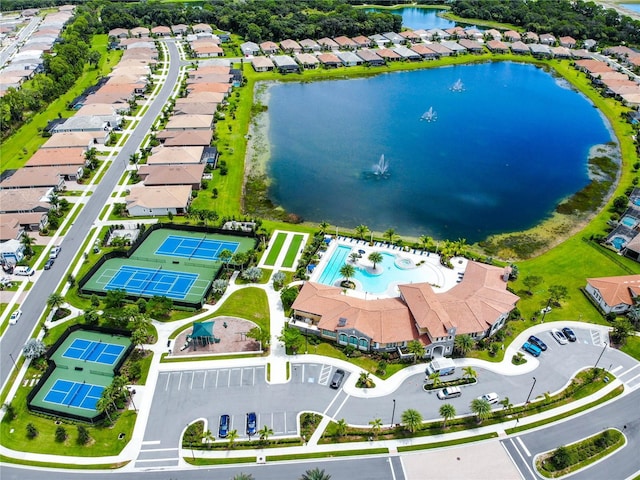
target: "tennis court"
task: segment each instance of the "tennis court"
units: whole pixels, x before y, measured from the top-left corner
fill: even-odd
[[[80,338],[75,338],[73,342],[64,352],[61,356],[71,359],[92,362],[109,365],[115,365],[120,355],[125,348],[123,345],[112,344],[108,343],[102,343],[102,341],[93,341]]]
[[[58,378],[45,396],[44,401],[49,403],[95,411],[97,403],[106,387],[101,386],[60,379]]]
[[[106,269],[95,281],[100,285],[104,285],[104,290],[124,289],[129,294],[144,296],[165,296],[169,298],[182,300],[186,297],[199,278],[198,274],[168,270],[163,270],[162,266],[156,269],[127,265],[123,265],[116,269]],[[200,286],[203,294],[209,282],[205,281]]]
[[[239,242],[224,241],[207,238],[207,235],[203,235],[202,238],[197,238],[175,235],[171,235],[166,238],[155,252],[156,255],[194,259],[211,260],[218,260],[220,252],[224,250],[228,250],[235,254],[240,245]]]

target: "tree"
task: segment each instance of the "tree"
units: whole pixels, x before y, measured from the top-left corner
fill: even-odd
[[[60,443],[64,442],[67,438],[67,433],[65,428],[61,425],[60,425],[56,428],[55,435],[55,441],[59,443]]]
[[[248,268],[242,272],[241,277],[245,280],[254,283],[259,282],[262,277],[263,271],[259,267],[253,266]]]
[[[225,268],[226,270],[233,256],[233,252],[227,249],[224,249],[219,253],[218,258],[223,264]]]
[[[470,407],[472,412],[476,415],[478,423],[481,423],[485,419],[489,417],[491,413],[491,405],[487,400],[483,399],[475,398],[477,399],[472,400]]]
[[[86,427],[82,425],[78,425],[77,428],[77,434],[78,434],[76,442],[80,445],[85,445],[89,442],[90,438],[89,432],[87,428]]]
[[[24,252],[25,256],[30,257],[33,255],[32,245],[34,244],[35,240],[31,237],[26,234],[23,234],[20,240],[20,242],[24,247]]]
[[[463,368],[463,377],[467,378],[476,379],[477,377],[477,373],[473,368],[472,366],[468,366]]]
[[[529,275],[523,278],[523,285],[526,287],[527,291],[526,291],[528,295],[533,295],[533,289],[542,283],[543,279],[541,276],[533,275]]]
[[[32,338],[27,341],[23,348],[23,354],[25,358],[32,360],[36,359],[42,356],[46,351],[46,346],[41,340]]]
[[[430,374],[428,378],[431,382],[433,388],[437,388],[438,386],[442,384],[442,380],[440,376],[440,372],[438,371],[434,371],[434,372]]]
[[[330,226],[329,222],[323,221],[319,224],[320,233],[322,234],[326,233],[326,232]]]
[[[9,402],[5,402],[2,406],[2,410],[3,409],[5,413],[4,418],[5,421],[10,422],[14,419],[15,419],[16,415],[15,407]]]
[[[342,277],[344,277],[344,283],[349,283],[351,276],[352,278],[355,274],[355,268],[351,265],[346,263],[340,268],[339,272]]]
[[[375,386],[370,373],[365,371],[362,371],[359,376],[359,378],[357,382],[357,386],[360,388],[371,388]]]
[[[227,281],[223,279],[217,279],[212,282],[212,287],[211,291],[214,295],[218,296],[222,296],[226,290],[228,286],[228,281]]]
[[[394,241],[396,241],[398,237],[394,229],[393,228],[389,228],[383,233],[383,237],[387,239],[389,243],[394,243]]]
[[[234,444],[238,437],[238,433],[236,429],[235,429],[228,431],[227,441],[228,439],[228,448],[230,449],[234,448]]]
[[[313,469],[307,470],[300,478],[300,480],[330,480],[332,475],[325,473],[324,469],[320,469],[317,467]]]
[[[26,435],[28,439],[34,439],[38,434],[39,433],[37,429],[32,423],[28,423],[26,426]]]
[[[291,350],[295,354],[301,348],[304,342],[304,338],[301,332],[297,328],[286,325],[283,328],[282,332],[278,339],[284,345],[287,350]]]
[[[356,235],[361,239],[364,239],[364,236],[370,231],[368,227],[365,225],[361,224],[361,225],[356,226],[355,231]]]
[[[424,250],[430,250],[434,245],[434,241],[432,237],[425,235],[423,235],[419,237],[419,241],[421,245]]]
[[[121,289],[108,290],[105,297],[105,309],[115,309],[120,308],[124,305],[126,296],[127,294],[125,290]]]
[[[211,431],[212,430],[206,430],[203,435],[203,439],[207,445],[207,446],[210,450],[212,442],[215,442],[216,437],[215,436]]]
[[[96,403],[96,410],[100,413],[105,413],[110,423],[113,424],[112,416],[111,418],[110,413],[112,407],[112,403],[111,399],[105,396],[106,388],[105,388],[100,399]]]
[[[423,419],[421,413],[414,409],[408,409],[403,412],[401,417],[402,423],[405,427],[410,433],[415,433],[420,427],[422,423]]]
[[[440,415],[443,419],[443,428],[447,427],[446,426],[447,421],[453,419],[456,415],[456,411],[454,406],[450,404],[446,403],[448,404],[443,404],[439,409],[439,413]]]
[[[512,408],[513,408],[513,404],[510,401],[509,397],[504,397],[503,399],[498,402],[503,406],[504,409],[508,411]]]
[[[560,285],[551,285],[548,290],[551,300],[556,304],[560,304],[561,300],[569,298],[568,289],[566,286]]]
[[[50,308],[55,309],[61,307],[65,302],[64,298],[61,294],[57,293],[53,292],[55,293],[50,294],[47,300],[47,304]]]
[[[560,446],[552,453],[551,460],[556,468],[560,470],[567,468],[572,462],[571,455],[566,447]]]
[[[418,359],[423,357],[425,353],[425,348],[419,340],[411,340],[407,345],[407,350],[413,355],[414,359],[414,363],[416,363]]]
[[[348,425],[345,419],[344,418],[337,421],[335,431],[337,436],[343,436],[347,433]]]
[[[273,430],[266,425],[264,425],[264,427],[258,431],[259,437],[261,441],[267,442],[269,437],[270,436],[274,434]]]
[[[146,312],[150,318],[160,318],[167,317],[173,308],[173,300],[165,296],[154,296],[150,299],[149,299],[146,305]]]
[[[286,276],[283,272],[277,271],[273,274],[272,278],[272,282],[274,289],[278,290],[282,288],[283,285],[286,278]]]
[[[361,255],[360,254],[356,252],[352,252],[349,256],[349,260],[353,263],[355,264],[361,257]]]
[[[375,252],[371,252],[368,256],[368,260],[373,263],[373,269],[375,270],[378,263],[380,263],[383,261],[383,257],[381,253],[376,251],[373,251]]]
[[[137,327],[131,334],[130,340],[135,346],[140,347],[141,352],[144,352],[144,345],[147,341],[148,338],[147,331],[144,327]]]
[[[466,334],[456,335],[454,342],[454,347],[458,353],[462,356],[466,356],[466,355],[472,348],[474,343],[473,339],[470,335]]]
[[[379,418],[377,418],[372,420],[368,424],[371,425],[371,429],[374,436],[376,439],[382,427],[382,420]]]
[[[90,308],[84,311],[84,320],[86,324],[91,325],[97,325],[99,322],[99,316],[96,310],[92,308]]]
[[[614,320],[613,325],[613,329],[610,335],[613,342],[619,345],[624,345],[627,339],[633,332],[633,327],[631,323],[628,318],[622,317]]]
[[[255,340],[261,344],[262,348],[266,350],[269,348],[271,339],[270,333],[266,330],[264,330],[259,327],[253,327],[246,333],[246,337],[251,338]]]
[[[284,309],[287,310],[291,307],[298,295],[299,291],[295,286],[289,286],[291,287],[286,287],[281,290],[280,297]]]

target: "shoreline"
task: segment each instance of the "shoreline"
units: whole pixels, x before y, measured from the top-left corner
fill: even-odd
[[[265,175],[268,181],[267,170],[267,165],[271,155],[271,146],[269,140],[269,130],[270,124],[268,110],[265,110],[253,115],[250,122],[247,136],[247,140],[244,175],[245,176],[244,183],[246,183],[248,177]],[[253,105],[263,105],[268,108],[270,97],[269,89],[277,82],[267,81],[257,81],[254,86],[254,100]]]

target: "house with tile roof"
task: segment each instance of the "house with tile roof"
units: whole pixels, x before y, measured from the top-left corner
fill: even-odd
[[[623,314],[636,304],[636,299],[640,294],[640,275],[627,275],[623,276],[592,278],[587,279],[587,283],[585,291],[601,310],[606,314],[610,313]]]
[[[196,164],[160,165],[141,165],[138,170],[138,175],[146,186],[186,185],[190,186],[194,190],[200,190],[202,179],[205,167],[204,163]]]
[[[509,314],[515,307],[519,297],[507,290],[507,285],[503,278],[504,269],[469,261],[462,282],[442,293],[437,293],[429,283],[419,283],[399,285],[400,297],[369,300],[345,294],[342,288],[310,282],[305,283],[292,306],[293,314],[292,325],[308,333],[332,340],[341,345],[351,345],[363,351],[393,351],[406,346],[411,340],[419,340],[425,347],[425,356],[450,355],[453,351],[455,335],[466,334],[477,340],[490,336],[504,325]]]
[[[146,216],[165,216],[171,213],[174,215],[183,215],[187,210],[190,204],[192,194],[191,186],[185,185],[177,186],[157,186],[153,187],[139,186],[135,186],[131,187],[130,192],[125,198],[126,208],[129,215],[133,217]]]

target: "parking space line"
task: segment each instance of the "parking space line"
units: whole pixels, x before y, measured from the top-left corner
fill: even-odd
[[[206,380],[208,371],[205,370],[204,373],[203,383],[202,388],[205,389]]]
[[[190,383],[190,387],[188,388],[193,389],[193,384],[195,377],[195,371],[192,376],[191,382]]]
[[[239,385],[242,386],[243,382],[243,375],[244,369],[241,369],[240,372],[240,380]]]
[[[640,374],[639,374],[635,376],[624,382],[628,385],[635,380],[639,378],[640,378]]]
[[[256,369],[254,369],[256,368],[252,369],[252,386],[255,386],[255,379],[256,373]]]
[[[141,442],[141,445],[157,445],[161,443],[161,440],[154,440],[152,441],[145,441]]]
[[[165,387],[165,391],[167,391],[168,390],[169,382],[171,374],[167,374],[167,381]]]
[[[182,377],[182,372],[180,372],[179,382],[178,384],[178,388],[176,389],[180,390]]]
[[[637,368],[640,367],[640,364],[636,364],[635,366],[629,369],[622,373],[618,376],[619,378],[626,375]]]
[[[521,446],[523,450],[529,458],[531,455],[531,454],[520,437],[516,437],[516,438],[518,442]]]
[[[623,366],[621,365],[619,365],[612,370],[611,371],[612,374],[617,374],[615,373],[619,371],[619,370],[623,368]]]

